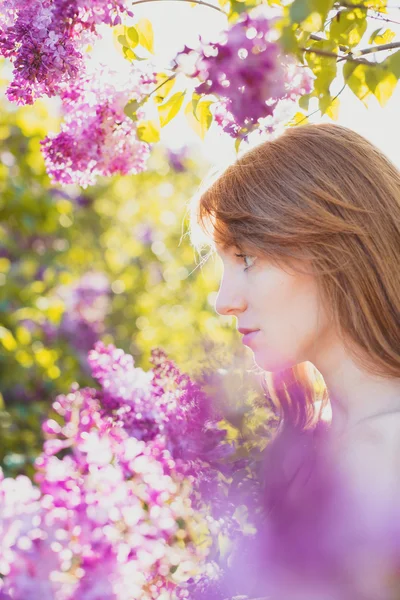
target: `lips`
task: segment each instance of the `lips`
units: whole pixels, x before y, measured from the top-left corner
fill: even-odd
[[[238,331],[243,334],[242,342],[244,345],[251,346],[251,344],[256,336],[259,332],[260,331],[259,329],[255,330],[242,328],[239,328]]]

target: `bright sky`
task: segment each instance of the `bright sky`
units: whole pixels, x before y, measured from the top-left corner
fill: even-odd
[[[226,27],[226,17],[212,8],[190,5],[181,0],[175,1],[160,0],[132,6],[136,19],[144,17],[149,18],[154,25],[156,55],[162,57],[166,65],[171,57],[186,44],[196,44],[199,34],[205,37],[210,37]],[[392,97],[383,109],[375,98],[371,98],[368,110],[350,90],[346,90],[340,95],[341,107],[338,123],[349,127],[363,135],[379,147],[400,167],[400,84]],[[234,153],[232,139],[215,127],[207,135],[203,143],[199,142],[199,138],[190,129],[182,114],[182,119],[176,119],[163,130],[163,137],[171,146],[177,146],[192,142],[200,144],[201,150],[211,163],[227,159],[229,154]],[[372,31],[381,26],[390,28],[400,35],[400,25],[374,20],[364,37],[364,45],[368,46],[368,39]],[[400,10],[394,10],[387,16],[400,22]],[[313,122],[322,121],[318,113],[309,120]],[[323,117],[322,120],[330,121],[329,117]],[[257,137],[258,142],[262,139]]]

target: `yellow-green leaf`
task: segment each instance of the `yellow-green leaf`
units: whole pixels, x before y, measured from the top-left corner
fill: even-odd
[[[400,77],[400,50],[392,54],[387,58],[385,59],[384,64],[387,67],[388,71],[392,72],[396,77],[398,80]]]
[[[157,77],[157,85],[161,86],[153,97],[156,104],[161,104],[165,99],[168,95],[172,89],[175,83],[176,79],[169,76],[163,73],[159,73]],[[161,84],[163,81],[166,83]]]
[[[326,109],[325,114],[327,114],[330,118],[334,120],[338,120],[339,116],[340,101],[339,98],[334,98]]]
[[[137,46],[139,43],[139,36],[138,32],[135,27],[131,26],[133,27],[126,27],[125,30],[125,36],[129,42],[129,47],[133,48]]]
[[[149,121],[144,121],[139,123],[137,127],[137,134],[139,139],[148,143],[154,143],[160,141],[160,133],[158,125],[156,121],[152,120],[147,120]]]
[[[308,117],[302,113],[301,112],[297,112],[292,119],[287,125],[291,127],[301,125],[299,124],[304,124],[308,123]]]
[[[380,34],[375,37],[374,42],[376,44],[385,44],[389,43],[395,38],[396,34],[395,32],[390,29],[388,29],[382,34]]]
[[[353,92],[363,103],[367,107],[367,100],[371,93],[369,86],[366,81],[366,72],[368,69],[375,68],[364,64],[357,64],[348,60],[344,66],[343,70],[344,78],[348,86]]]
[[[161,127],[163,127],[169,123],[178,113],[183,103],[186,92],[185,91],[181,92],[178,92],[171,97],[168,101],[163,104],[158,106],[158,111],[160,119]]]
[[[363,36],[367,28],[367,11],[358,8],[353,9],[348,9],[340,11],[332,20],[330,27],[329,34],[330,39],[338,43],[346,46],[352,48],[358,44]]]
[[[129,47],[129,42],[125,35],[118,35],[117,39],[118,41],[122,46]]]
[[[193,110],[193,105],[191,100],[187,105],[185,109],[185,114],[188,121],[190,125],[193,129],[199,136],[203,140],[213,120],[213,116],[210,110],[210,106],[214,101],[202,101],[197,104],[196,112],[196,116],[194,115]]]
[[[132,49],[127,47],[123,47],[123,51],[124,57],[130,61],[137,60],[141,61],[142,60],[147,60],[147,58],[145,57],[141,57],[135,53]]]
[[[333,7],[334,0],[295,0],[289,7],[289,14],[292,23],[298,23],[303,27],[304,21],[307,28],[306,31],[311,31],[311,26],[312,27],[318,27],[318,29],[312,29],[314,31],[321,29],[323,23],[324,23],[329,11]],[[312,17],[313,13],[317,13],[320,18]]]
[[[137,116],[136,114],[138,109],[141,105],[142,103],[136,100],[131,100],[125,105],[124,109],[124,113],[130,118],[134,121],[136,121],[138,117]]]
[[[204,136],[210,127],[213,119],[213,116],[210,110],[210,106],[215,102],[213,101],[202,101],[197,104],[196,111],[195,115],[202,128],[204,132]]]
[[[137,32],[139,39],[139,44],[146,48],[150,53],[154,53],[154,36],[153,29],[151,21],[145,18],[143,18],[136,24],[135,28]]]
[[[370,90],[375,96],[382,107],[384,107],[392,95],[397,83],[397,79],[395,75],[385,67],[379,65],[375,65],[368,68],[366,72],[366,82]]]

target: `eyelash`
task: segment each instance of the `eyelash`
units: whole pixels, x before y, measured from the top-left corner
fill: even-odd
[[[236,257],[241,258],[255,258],[245,254],[235,254]],[[253,265],[248,265],[250,266],[245,266],[247,267],[243,270],[245,271],[249,270]]]

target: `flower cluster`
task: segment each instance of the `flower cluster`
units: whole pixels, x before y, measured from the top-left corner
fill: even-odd
[[[51,97],[61,92],[84,68],[84,47],[96,37],[98,25],[105,23],[112,25],[120,23],[122,14],[133,16],[128,9],[125,0],[72,0],[32,0],[28,2],[24,0],[6,0],[0,19],[0,54],[10,59],[14,66],[14,78],[7,92],[8,100],[21,104],[31,104],[38,98],[46,95]]]
[[[195,543],[204,532],[205,522],[195,511],[193,501],[196,485],[193,464],[201,465],[212,448],[217,451],[222,439],[216,428],[209,430],[204,444],[200,440],[200,430],[208,427],[210,402],[205,408],[198,405],[205,398],[187,376],[183,376],[161,351],[153,356],[154,370],[148,373],[136,368],[132,358],[111,345],[106,347],[99,341],[89,355],[93,375],[101,385],[101,389],[73,387],[69,394],[58,396],[52,406],[58,419],[49,419],[42,424],[46,439],[42,453],[36,460],[35,486],[24,476],[0,479],[0,573],[3,577],[0,598],[42,600],[121,600],[186,598],[189,592],[179,585],[197,573],[207,554],[207,545]],[[181,455],[184,450],[175,437],[179,429],[182,438],[193,436],[198,446],[191,442],[188,458]],[[183,409],[177,410],[177,398],[182,400]]]
[[[195,63],[190,74],[200,79],[201,83],[197,86],[196,91],[201,94],[215,94],[219,99],[215,114],[216,122],[228,133],[234,137],[245,137],[253,126],[257,124],[259,119],[272,116],[281,101],[289,99],[295,101],[300,96],[311,91],[311,78],[305,69],[298,66],[293,57],[283,55],[279,45],[271,39],[273,21],[263,16],[252,17],[248,14],[222,35],[222,39],[217,43],[203,44],[201,48],[195,51]],[[187,47],[177,56],[185,71],[185,56],[193,54],[193,50]]]
[[[58,294],[65,304],[65,311],[58,332],[67,338],[73,347],[86,357],[87,353],[104,332],[104,320],[109,310],[111,289],[110,284],[105,274],[100,272],[88,271],[73,285],[58,288]]]
[[[60,134],[47,136],[41,143],[48,174],[55,181],[62,184],[76,183],[84,187],[94,184],[98,176],[110,176],[114,174],[135,174],[144,170],[150,151],[149,144],[138,139],[136,133],[136,124],[124,112],[124,108],[129,100],[139,99],[150,92],[156,80],[155,73],[149,73],[147,69],[138,67],[127,75],[116,72],[105,66],[94,64],[92,69],[73,81],[61,95],[65,117]]]

